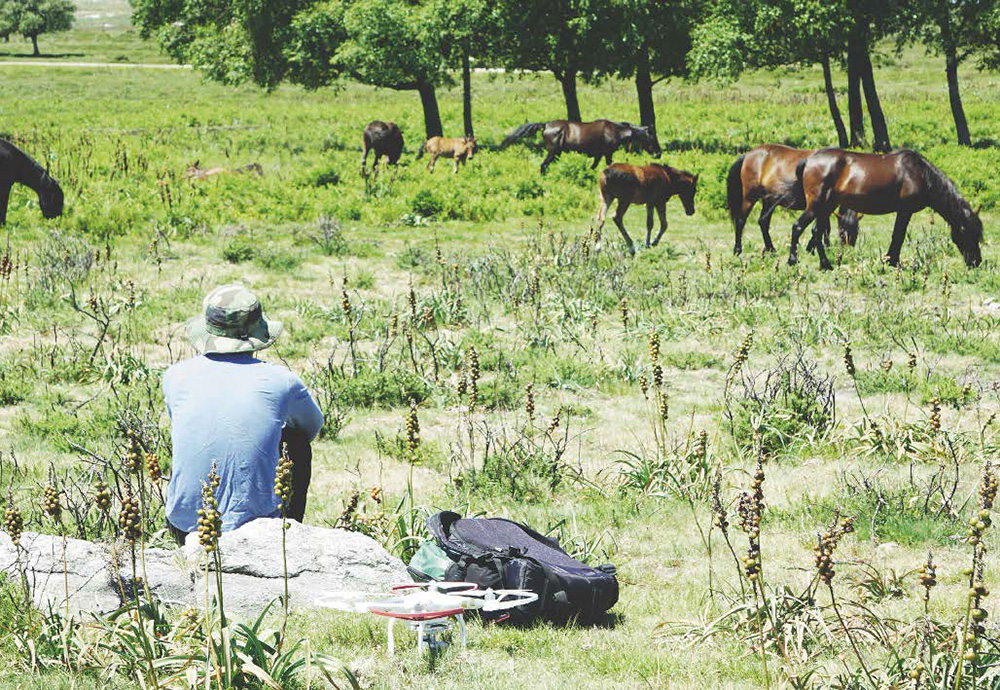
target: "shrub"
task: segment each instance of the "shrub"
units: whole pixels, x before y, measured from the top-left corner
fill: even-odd
[[[422,189],[410,200],[410,208],[413,213],[419,216],[426,217],[435,217],[442,213],[444,209],[444,203],[432,190]]]
[[[256,244],[250,236],[241,234],[234,237],[224,246],[222,253],[223,258],[230,263],[237,264],[246,262],[254,259],[258,256],[259,250]]]

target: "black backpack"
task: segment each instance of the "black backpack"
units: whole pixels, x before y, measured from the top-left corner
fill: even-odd
[[[444,511],[427,518],[427,525],[437,543],[454,563],[446,570],[445,581],[477,583],[481,588],[529,590],[539,595],[537,602],[503,612],[492,618],[524,624],[539,618],[561,623],[574,619],[582,623],[597,622],[618,600],[618,585],[615,568],[609,564],[594,568],[577,561],[560,548],[556,540],[548,538],[521,524],[501,518],[463,518],[452,511]]]

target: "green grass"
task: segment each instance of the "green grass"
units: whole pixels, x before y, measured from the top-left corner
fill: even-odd
[[[985,266],[967,271],[940,221],[923,212],[914,219],[898,272],[880,264],[892,218],[864,217],[857,249],[832,248],[837,270],[820,274],[811,255],[791,269],[782,255],[762,257],[752,221],[743,258],[734,258],[724,199],[724,175],[735,154],[767,140],[819,147],[832,139],[818,71],[761,73],[730,85],[665,83],[656,90],[663,161],[702,174],[693,217],[668,204],[669,229],[661,246],[628,259],[611,223],[600,256],[583,247],[596,209],[595,176],[587,161],[567,154],[540,178],[537,147],[491,150],[514,125],[562,115],[558,86],[551,76],[473,76],[477,135],[485,149],[455,176],[444,165],[431,176],[413,159],[423,130],[417,96],[354,85],[325,90],[224,88],[185,71],[2,66],[1,122],[67,189],[67,213],[55,222],[43,222],[31,192],[15,187],[5,239],[19,268],[0,289],[0,454],[14,453],[28,474],[9,487],[37,530],[33,491],[50,466],[77,472],[82,462],[71,443],[110,455],[116,438],[115,415],[126,404],[156,411],[155,422],[167,428],[156,382],[165,365],[189,354],[180,327],[213,285],[241,279],[289,329],[267,357],[288,364],[348,415],[344,429],[316,443],[309,520],[319,525],[336,521],[350,492],[385,488],[383,507],[364,499],[368,511],[388,510],[404,492],[412,472],[400,441],[410,399],[418,402],[424,448],[412,475],[416,502],[430,509],[456,507],[515,518],[543,529],[559,524],[619,567],[623,592],[610,628],[471,626],[469,652],[419,660],[406,636],[395,660],[385,656],[385,627],[375,619],[296,610],[291,631],[348,663],[372,687],[760,687],[761,670],[751,648],[725,635],[696,646],[666,633],[664,624],[721,614],[722,601],[708,597],[708,565],[690,509],[670,492],[621,488],[622,452],[652,458],[654,410],[639,387],[652,376],[647,350],[650,331],[660,333],[669,443],[689,448],[701,428],[708,432],[709,462],[724,470],[723,493],[728,503],[747,482],[754,418],[740,417],[735,438],[725,412],[745,391],[728,373],[740,341],[754,329],[747,375],[763,378],[794,351],[833,379],[836,417],[822,426],[811,413],[787,419],[788,406],[769,408],[768,422],[782,449],[768,467],[763,545],[770,581],[801,589],[810,578],[814,540],[836,509],[856,516],[858,528],[837,553],[841,573],[856,559],[912,571],[933,547],[941,575],[934,615],[957,622],[967,548],[956,541],[962,521],[922,509],[923,491],[948,456],[927,441],[931,397],[942,400],[942,428],[960,448],[955,510],[967,518],[981,460],[996,449],[989,417],[1000,410],[991,382],[1000,379],[995,297],[1000,281],[995,243],[1000,190],[996,175],[998,75],[964,69],[961,76],[975,149],[954,146],[941,60],[912,51],[879,66],[877,74],[894,144],[920,150],[985,210]],[[473,480],[455,444],[465,428],[458,389],[471,345],[478,351],[482,373],[476,422],[511,440],[526,423],[525,386],[532,384],[537,407],[531,433],[540,435],[558,412],[568,440],[557,485],[537,456],[510,449]],[[154,47],[139,41],[118,13],[107,28],[88,18],[69,34],[42,39],[43,51],[82,61],[162,62]],[[395,120],[403,128],[408,150],[399,169],[368,189],[357,174],[361,128],[374,118]],[[580,86],[584,116],[635,120],[634,90],[627,82]],[[97,687],[94,677],[28,673],[11,647],[0,640],[0,664],[18,669],[0,687]],[[66,302],[71,289],[117,306],[106,339],[97,347],[97,326]],[[260,163],[262,177],[234,175],[189,184],[182,173],[194,160],[206,167]],[[922,608],[917,591],[875,606],[879,614],[912,621]],[[362,370],[355,375],[340,292],[344,276],[357,323],[355,346]],[[445,88],[440,95],[446,134],[461,128],[460,92]],[[712,576],[733,585],[731,558],[715,536]],[[419,323],[411,357],[402,327],[390,337],[393,322],[408,324],[412,285]],[[864,410],[841,363],[844,340],[852,342]],[[792,214],[779,211],[772,230],[779,249],[786,243]],[[641,208],[625,218],[633,238],[643,234]],[[703,528],[710,521],[706,501],[695,506]],[[995,534],[986,565],[995,573]],[[615,160],[644,161],[644,156],[621,153]],[[835,645],[819,655],[833,665]],[[854,491],[861,472],[870,489]]]

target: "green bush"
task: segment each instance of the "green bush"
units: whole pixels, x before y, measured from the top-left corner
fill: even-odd
[[[413,213],[419,216],[426,217],[435,217],[441,214],[444,209],[444,203],[432,190],[422,189],[416,193],[410,202],[410,208]]]
[[[241,234],[234,237],[223,247],[222,254],[223,258],[228,262],[234,264],[240,264],[257,258],[259,252],[259,248],[252,238],[246,235]]]

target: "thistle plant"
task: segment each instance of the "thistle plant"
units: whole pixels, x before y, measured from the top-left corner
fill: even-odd
[[[988,459],[984,466],[978,490],[978,513],[970,518],[966,541],[972,548],[972,567],[966,570],[968,581],[968,598],[960,640],[958,665],[954,685],[955,690],[959,689],[966,663],[973,665],[973,673],[977,662],[980,643],[985,630],[983,623],[987,617],[987,613],[983,606],[983,600],[989,595],[989,591],[983,583],[984,575],[984,564],[986,549],[983,539],[985,532],[992,526],[991,513],[997,494],[998,484],[994,468]]]
[[[623,327],[626,332],[629,330],[630,316],[628,301],[626,297],[623,297],[620,302],[619,305],[620,314]]]
[[[735,352],[733,363],[730,368],[726,380],[727,386],[742,368],[748,359],[753,344],[754,330],[750,329]]]
[[[221,556],[218,546],[221,535],[222,521],[215,493],[220,483],[214,460],[207,476],[201,483],[201,506],[198,510],[197,530],[199,542],[208,556],[205,573],[206,589],[206,638],[208,646],[212,645],[211,626],[211,617],[208,613],[208,570],[210,565],[214,566],[217,602],[218,606],[221,634],[220,638],[223,642],[223,650],[225,670],[224,688],[232,684],[232,665],[227,645],[225,644],[227,623],[224,605],[224,597]],[[211,657],[210,651],[206,656],[206,663]]]
[[[533,388],[533,383],[529,382],[525,387],[525,412],[528,419],[529,433],[533,433],[534,429],[535,407],[535,400]]]
[[[851,345],[849,341],[845,341],[843,345],[844,350],[843,355],[843,359],[846,373],[851,379],[866,423],[870,421],[858,384],[856,368]]]
[[[929,418],[929,426],[934,433],[941,431],[941,410],[939,397],[936,395],[930,400],[931,410]]]
[[[922,598],[924,605],[924,627],[920,653],[909,671],[909,678],[914,681],[915,687],[919,687],[920,681],[926,668],[933,668],[933,664],[935,651],[933,631],[929,613],[929,603],[932,589],[936,586],[936,567],[933,561],[932,551],[928,550],[927,561],[918,568],[918,577],[920,585],[923,590]],[[927,662],[926,666],[923,661],[925,650],[927,655]]]
[[[65,612],[67,625],[69,620],[69,593],[67,555],[67,538],[62,519],[62,508],[59,491],[55,485],[50,483],[44,486],[41,507],[44,515],[50,518],[58,530],[61,537],[64,582]]]
[[[717,470],[712,484],[710,497],[714,527],[720,531],[736,564],[737,575],[742,597],[746,595],[740,559],[737,555],[729,535],[729,524],[727,510],[721,496],[722,475],[721,470]]]
[[[144,457],[145,465],[148,478],[149,478],[154,485],[158,484],[162,478],[162,470],[157,457],[154,453],[149,453],[147,452]]]
[[[20,512],[13,502],[12,497],[8,497],[8,506],[5,510],[3,528],[13,544],[15,551],[16,568],[21,578],[26,604],[30,596],[29,588],[26,570],[22,566],[20,557],[21,551],[20,539],[22,535],[24,525],[23,518]]]

